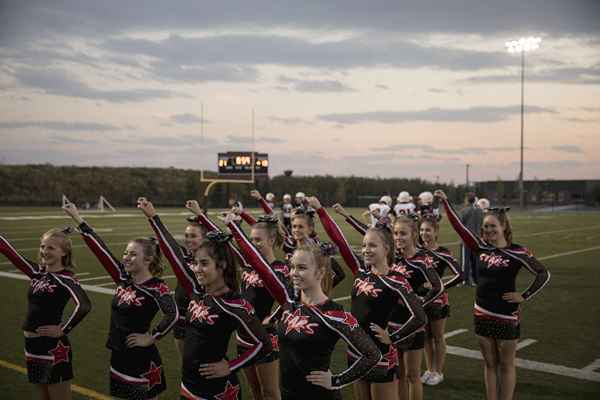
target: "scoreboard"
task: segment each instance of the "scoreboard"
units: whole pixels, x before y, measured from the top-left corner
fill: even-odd
[[[218,172],[221,174],[251,174],[252,170],[252,152],[244,151],[240,151],[238,152],[234,152],[218,153]],[[254,152],[254,159],[255,160],[254,167],[254,174],[268,174],[268,170],[269,162],[267,153],[260,153]]]

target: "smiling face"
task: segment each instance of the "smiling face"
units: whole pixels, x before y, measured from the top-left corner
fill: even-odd
[[[216,260],[210,256],[206,247],[201,247],[195,254],[194,261],[191,265],[191,269],[195,274],[199,284],[206,287],[213,286],[221,286],[224,284],[224,280],[223,276],[224,272],[222,268],[218,268]]]
[[[304,216],[294,216],[291,223],[292,229],[292,237],[298,241],[302,241],[308,238],[311,233],[311,229],[307,220],[308,217]]]
[[[482,235],[484,240],[492,244],[497,244],[504,240],[504,227],[496,216],[492,214],[488,214],[484,218],[482,226]]]
[[[431,222],[425,221],[421,223],[420,228],[420,236],[424,243],[433,243],[437,241],[437,235],[438,235],[437,231],[435,227]]]
[[[196,225],[188,225],[184,232],[184,243],[187,250],[193,253],[199,248],[200,244],[204,238],[204,234],[202,228]]]
[[[41,264],[50,267],[59,266],[63,265],[63,257],[65,257],[67,253],[64,248],[63,239],[53,236],[44,236],[41,241],[39,251],[39,256]]]
[[[389,261],[389,253],[393,250],[386,246],[381,236],[373,230],[368,230],[363,239],[362,248],[362,253],[366,265],[380,265]]]
[[[149,270],[150,260],[144,253],[143,246],[139,243],[133,242],[129,242],[123,254],[122,261],[124,267],[127,272],[131,274],[134,274],[147,271]]]
[[[323,271],[318,268],[314,255],[310,251],[304,250],[296,250],[293,255],[290,261],[291,263],[291,269],[290,274],[293,286],[298,290],[309,290],[320,286],[323,278]]]
[[[416,241],[411,226],[407,223],[398,222],[394,224],[393,230],[393,234],[394,242],[396,249],[402,252],[410,251],[416,247]]]

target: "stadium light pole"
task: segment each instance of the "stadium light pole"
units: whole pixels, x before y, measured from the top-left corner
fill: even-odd
[[[525,53],[531,51],[535,50],[540,47],[542,39],[538,37],[531,37],[525,38],[523,37],[519,39],[507,42],[505,44],[509,53],[520,53],[521,57],[521,127],[520,162],[519,185],[519,200],[520,208],[524,209],[524,185],[523,181],[524,175],[524,94],[525,70]]]

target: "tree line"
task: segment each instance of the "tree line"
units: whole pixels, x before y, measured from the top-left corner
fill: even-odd
[[[203,204],[207,202],[203,195],[207,184],[200,182],[200,171],[170,168],[92,167],[42,165],[0,165],[0,206],[51,206],[59,204],[63,194],[76,204],[95,203],[102,194],[115,207],[134,206],[138,197],[145,196],[151,199],[155,204],[163,206],[182,206],[187,199],[199,199]],[[373,202],[377,202],[382,195],[389,194],[394,200],[400,191],[407,189],[414,197],[423,191],[439,188],[445,190],[451,200],[461,202],[465,193],[465,187],[451,184],[439,184],[416,178],[384,178],[317,176],[291,176],[281,175],[270,178],[261,176],[255,184],[218,184],[210,191],[208,207],[225,207],[232,198],[254,207],[254,202],[248,194],[251,189],[256,188],[264,194],[268,192],[276,193],[278,203],[285,192],[293,195],[301,191],[308,195],[317,194],[325,204],[341,203],[348,206],[365,206]]]

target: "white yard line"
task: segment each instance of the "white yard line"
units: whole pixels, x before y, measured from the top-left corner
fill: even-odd
[[[515,361],[516,366],[520,368],[574,378],[576,379],[600,382],[600,373],[594,371],[600,367],[600,359],[595,360],[593,363],[581,369],[573,368],[559,365],[516,358]],[[483,358],[480,351],[454,346],[447,346],[447,353],[461,357],[482,360]],[[115,290],[97,286],[83,284],[82,287],[85,291],[114,295]],[[554,258],[600,249],[600,245],[595,247],[551,255],[541,258],[541,260],[545,259]],[[29,280],[29,278],[22,274],[6,272],[0,272],[0,276],[22,280]],[[444,336],[448,338],[466,332],[466,329],[459,329],[448,333]],[[536,341],[532,339],[525,339],[521,343],[527,345],[531,344]],[[350,295],[334,299],[336,301],[341,301],[349,299]],[[88,278],[79,281],[87,281],[95,278]],[[169,275],[164,278],[172,277]]]
[[[77,277],[82,276],[89,275],[92,273],[88,272],[84,272],[80,273],[75,273],[76,278]]]
[[[99,276],[88,278],[81,279],[78,281],[83,282],[97,280],[111,279],[111,276],[107,275],[101,275],[103,276]]]
[[[522,340],[517,343],[516,350],[518,351],[532,344],[537,343],[537,340],[533,339],[525,339],[523,340]]]
[[[591,247],[583,249],[566,252],[554,254],[542,257],[537,260],[541,261],[550,259],[557,258],[570,255],[597,250],[600,250],[600,246],[593,246],[595,247]]]
[[[96,287],[103,287],[107,286],[106,287],[115,285],[115,283],[111,281],[111,282],[104,283],[102,284],[98,284],[94,286]]]
[[[448,338],[462,334],[468,332],[468,330],[466,329],[458,329],[446,333],[444,334],[444,338],[448,339]]]

